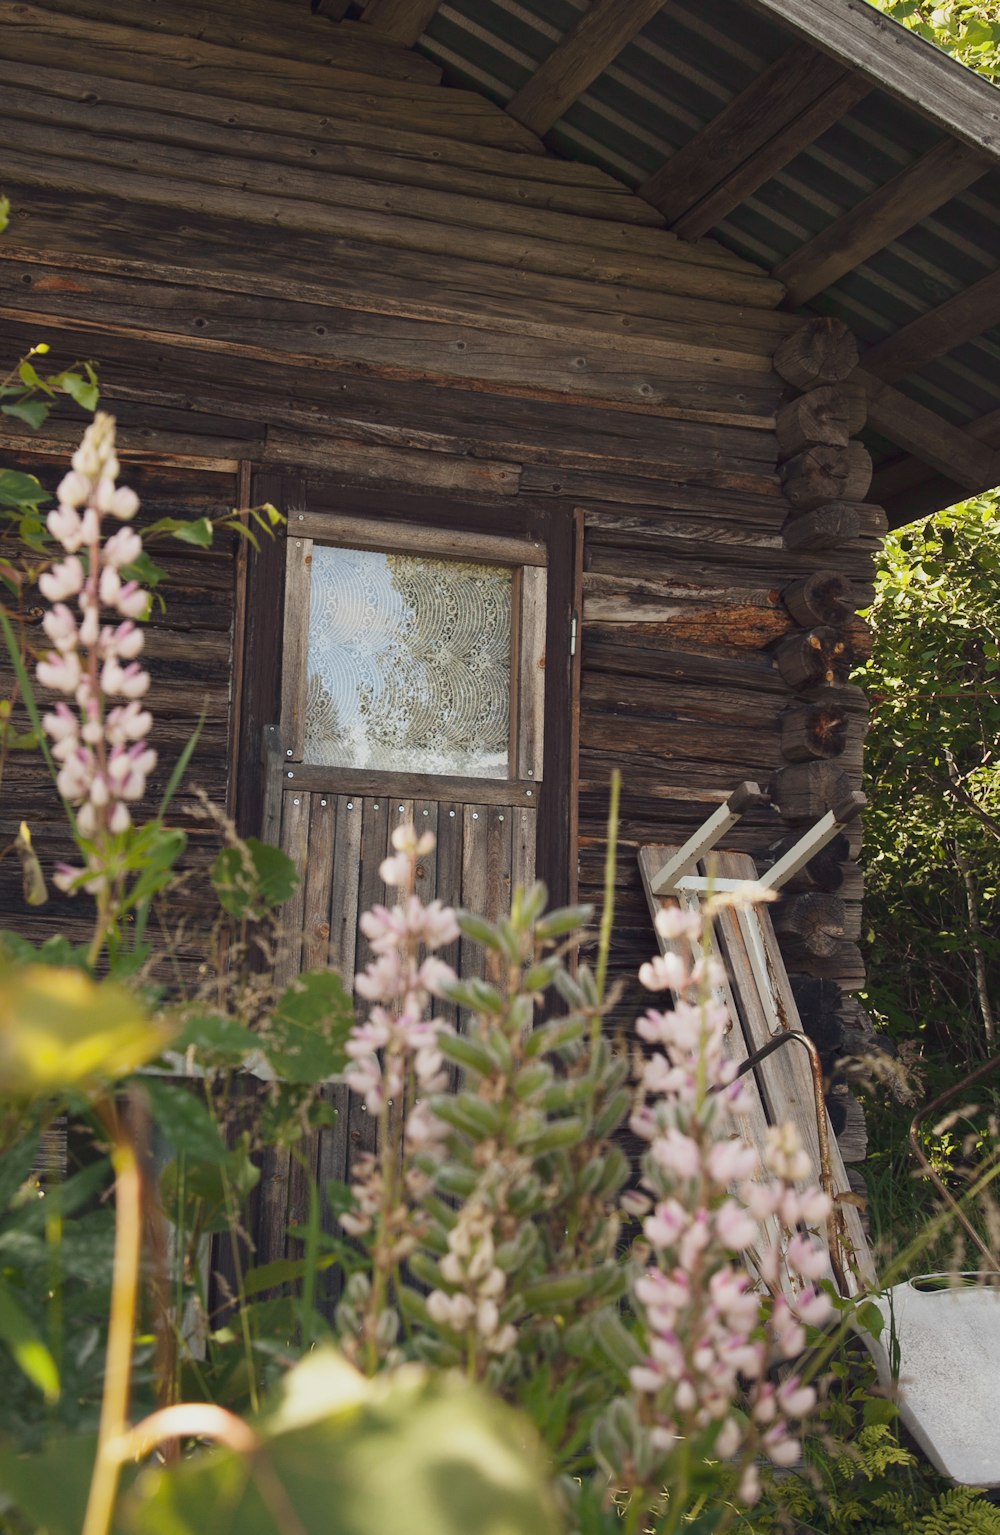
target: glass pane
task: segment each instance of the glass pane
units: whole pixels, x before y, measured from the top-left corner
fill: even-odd
[[[305,760],[317,764],[500,778],[507,778],[510,713],[512,576],[510,568],[314,545],[311,572]]]

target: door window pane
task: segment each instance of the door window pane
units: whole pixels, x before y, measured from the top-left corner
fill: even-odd
[[[512,571],[507,567],[314,545],[312,553],[304,760],[323,765],[499,778],[508,777],[510,731]]]

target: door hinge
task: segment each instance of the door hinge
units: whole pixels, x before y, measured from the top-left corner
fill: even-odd
[[[575,657],[577,645],[578,619],[575,612],[571,621],[570,644],[570,655]]]

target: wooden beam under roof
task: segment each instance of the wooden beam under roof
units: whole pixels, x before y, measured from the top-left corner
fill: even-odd
[[[771,273],[786,283],[789,304],[801,305],[906,232],[986,174],[993,166],[993,158],[949,136],[854,206],[778,265]]]
[[[866,370],[890,383],[919,369],[927,363],[977,338],[992,327],[1000,324],[1000,269],[916,319],[882,342],[868,349],[863,358]]]
[[[795,44],[729,103],[727,107],[640,186],[638,194],[664,214],[675,232],[692,241],[701,237],[839,119],[870,91],[870,83],[805,44]]]
[[[415,44],[428,26],[439,8],[440,0],[369,0],[360,19],[377,29],[383,37],[406,46]]]
[[[1000,475],[995,449],[966,430],[947,422],[944,418],[863,369],[858,368],[851,376],[852,381],[863,385],[868,398],[868,425],[882,436],[893,442],[970,493],[976,493],[992,486]]]
[[[929,473],[927,465],[914,455],[889,462],[877,470],[873,482],[873,498],[886,507],[892,528],[948,505],[968,494],[967,489],[957,484],[951,476],[940,473]],[[995,410],[969,423],[964,429],[967,436],[996,449],[1000,447],[1000,410]],[[997,453],[992,469],[996,482],[1000,485],[1000,453]],[[980,487],[980,491],[995,488],[991,482]]]
[[[664,0],[591,0],[591,5],[506,106],[511,116],[541,136],[547,132],[573,103],[660,10]]]
[[[994,85],[862,0],[747,0],[752,8],[831,56],[845,68],[865,73],[871,86],[877,85],[960,139],[1000,160],[1000,98]]]

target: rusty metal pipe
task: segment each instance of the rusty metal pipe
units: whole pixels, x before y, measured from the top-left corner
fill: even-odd
[[[841,1295],[846,1296],[851,1293],[844,1262],[842,1220],[839,1207],[839,1194],[834,1185],[833,1179],[822,1062],[814,1042],[801,1030],[785,1029],[766,1043],[741,1063],[736,1073],[737,1078],[744,1075],[789,1041],[796,1040],[807,1050],[810,1062],[820,1162],[820,1182],[831,1203],[831,1215],[827,1225],[831,1266]]]

